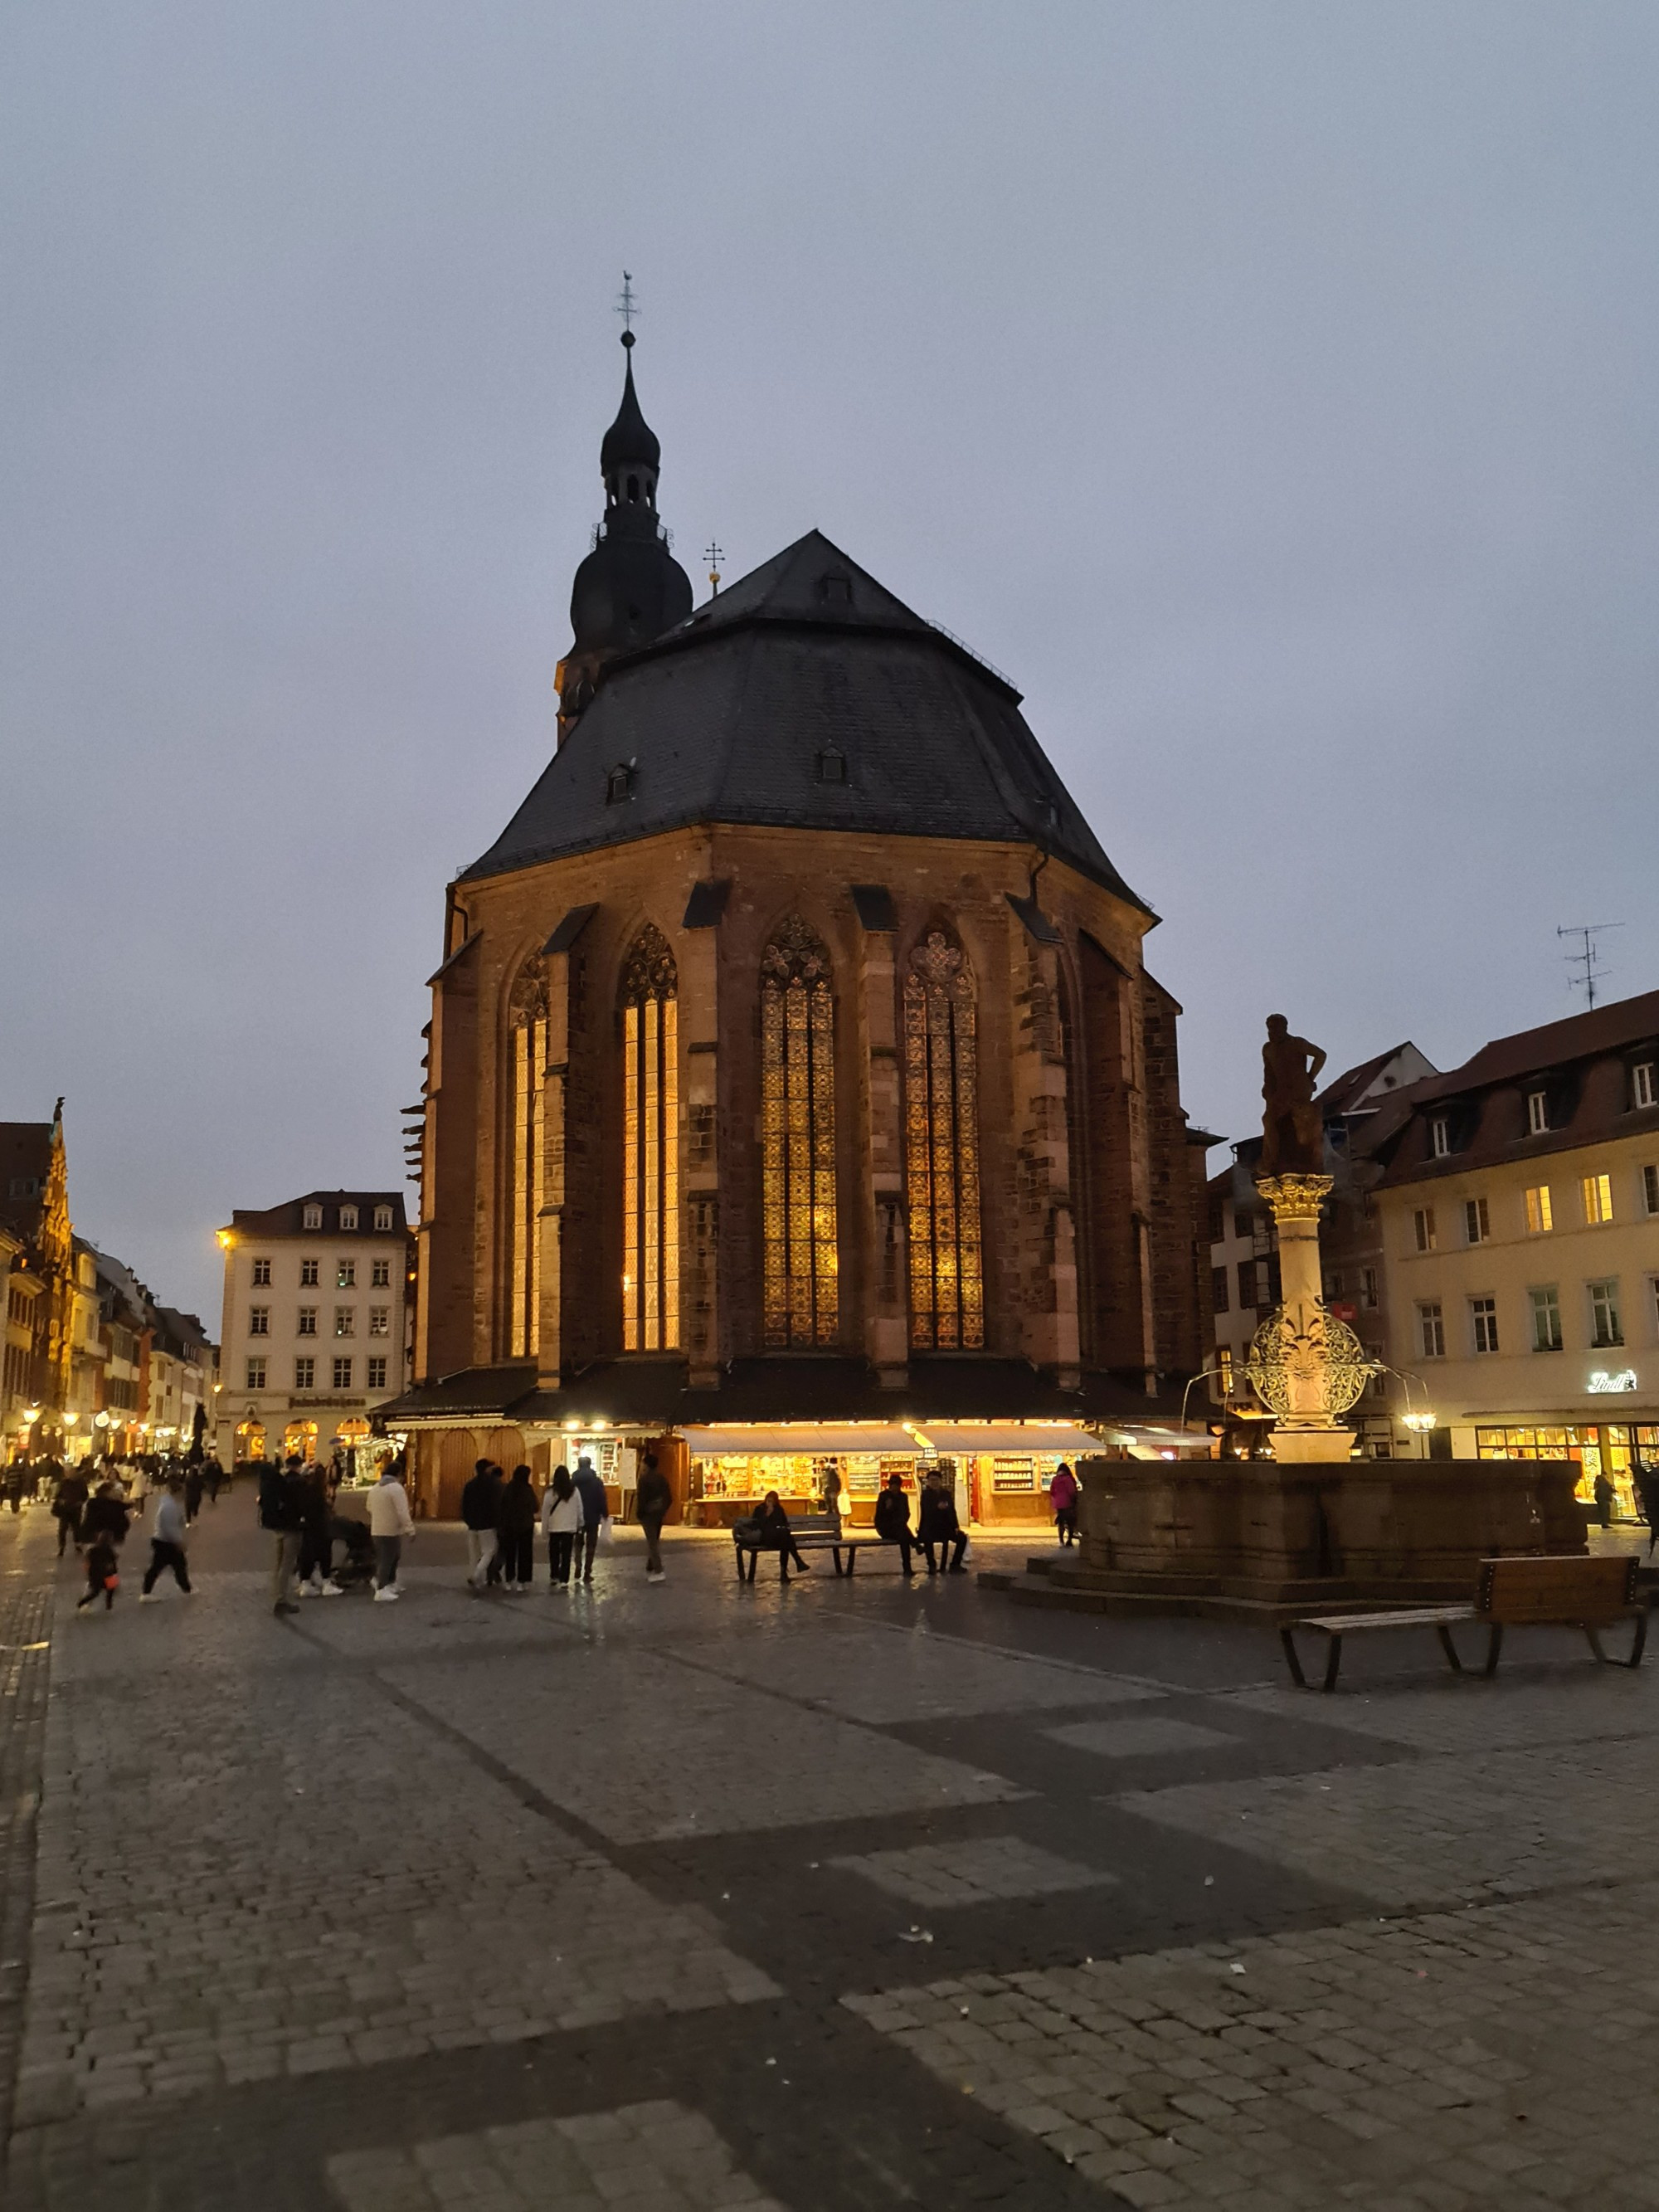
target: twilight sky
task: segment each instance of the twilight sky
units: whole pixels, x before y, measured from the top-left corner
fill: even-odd
[[[1648,0],[1386,0],[1334,9],[1325,0],[17,0],[0,34],[0,1118],[44,1118],[64,1091],[76,1224],[218,1328],[217,1224],[320,1184],[396,1185],[448,877],[489,844],[547,758],[571,574],[601,506],[596,452],[621,383],[614,300],[626,264],[644,306],[636,371],[665,456],[661,504],[688,571],[714,534],[733,579],[812,526],[1013,677],[1034,726],[1128,879],[1163,916],[1148,960],[1183,1003],[1183,1095],[1195,1119],[1235,1137],[1255,1121],[1261,1018],[1281,1007],[1341,1066],[1408,1036],[1445,1066],[1493,1036],[1573,1011],[1557,925],[1609,921],[1610,995],[1659,984],[1654,721],[1659,518],[1659,14]]]

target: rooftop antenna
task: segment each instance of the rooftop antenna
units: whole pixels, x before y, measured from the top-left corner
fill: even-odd
[[[1601,963],[1595,938],[1602,932],[1626,926],[1620,921],[1598,924],[1569,926],[1557,928],[1558,939],[1571,938],[1582,940],[1582,950],[1563,956],[1567,964],[1583,972],[1570,978],[1570,988],[1586,990],[1588,1008],[1593,1010],[1597,1003],[1598,984],[1610,971]]]
[[[721,579],[718,563],[723,557],[723,550],[712,538],[709,546],[705,549],[705,556],[710,563],[708,579],[711,588],[711,597],[717,596]]]
[[[631,274],[624,270],[623,276],[623,286],[615,310],[624,320],[624,330],[622,343],[630,349],[635,342],[631,326],[632,321],[639,312],[636,298],[632,290]]]

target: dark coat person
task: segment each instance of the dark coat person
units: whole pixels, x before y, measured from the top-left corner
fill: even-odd
[[[965,1572],[963,1562],[968,1539],[960,1524],[952,1490],[940,1480],[927,1484],[920,1496],[918,1516],[918,1540],[925,1554],[928,1573],[936,1572],[935,1546],[939,1553],[939,1567],[944,1568],[949,1553],[948,1572]]]
[[[528,1465],[517,1466],[500,1497],[498,1530],[503,1564],[503,1580],[509,1592],[529,1589],[533,1577],[533,1544],[539,1516],[539,1499],[532,1484]]]
[[[915,1574],[911,1556],[912,1546],[909,1499],[903,1488],[902,1478],[896,1473],[878,1497],[872,1519],[876,1533],[882,1542],[896,1544],[902,1551],[903,1573],[908,1577]]]
[[[463,1489],[460,1503],[462,1522],[467,1532],[468,1559],[467,1583],[475,1591],[501,1581],[499,1526],[503,1475],[501,1468],[485,1458],[476,1462],[474,1473]]]
[[[82,1538],[89,1545],[103,1536],[117,1547],[125,1541],[129,1528],[128,1509],[106,1482],[88,1503],[82,1519]]]
[[[647,1542],[647,1579],[658,1582],[665,1578],[659,1549],[660,1529],[672,1505],[672,1488],[666,1476],[661,1472],[656,1454],[646,1453],[641,1464],[635,1491],[635,1510]]]
[[[751,1523],[758,1549],[776,1549],[780,1555],[780,1579],[787,1583],[792,1559],[799,1573],[811,1571],[799,1552],[787,1513],[775,1489],[767,1493]]]

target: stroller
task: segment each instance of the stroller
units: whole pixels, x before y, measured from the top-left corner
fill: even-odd
[[[331,1518],[330,1529],[336,1562],[331,1579],[342,1591],[370,1590],[374,1582],[375,1563],[372,1538],[365,1523],[355,1518],[337,1515]]]

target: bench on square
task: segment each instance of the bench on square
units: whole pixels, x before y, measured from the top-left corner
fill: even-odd
[[[791,1518],[790,1529],[796,1545],[802,1550],[827,1549],[832,1551],[836,1576],[853,1573],[860,1546],[876,1540],[867,1536],[850,1537],[843,1533],[842,1523],[835,1515],[815,1515]],[[777,1547],[758,1541],[753,1522],[738,1522],[732,1528],[738,1579],[753,1582],[759,1555]],[[842,1557],[843,1551],[848,1556],[844,1569]]]
[[[1633,1553],[1627,1558],[1565,1556],[1498,1558],[1481,1561],[1474,1603],[1307,1617],[1281,1627],[1281,1640],[1292,1679],[1298,1687],[1309,1687],[1294,1641],[1297,1632],[1321,1632],[1328,1641],[1322,1689],[1328,1693],[1336,1687],[1344,1637],[1395,1629],[1433,1627],[1450,1668],[1463,1672],[1451,1631],[1461,1621],[1485,1621],[1489,1632],[1485,1675],[1495,1674],[1507,1626],[1543,1625],[1576,1626],[1583,1632],[1596,1661],[1635,1668],[1643,1658],[1649,1610],[1637,1597],[1638,1560]],[[1625,1619],[1635,1620],[1631,1653],[1625,1660],[1610,1660],[1600,1640],[1600,1630]]]

